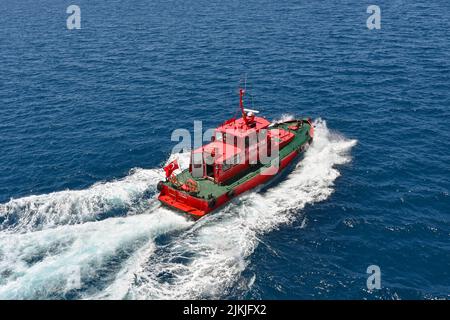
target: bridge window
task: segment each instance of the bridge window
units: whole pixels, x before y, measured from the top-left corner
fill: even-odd
[[[223,141],[223,136],[222,132],[216,132],[216,136],[214,137],[216,137],[216,141]]]
[[[222,171],[224,172],[230,169],[232,165],[231,164],[227,164],[226,163],[222,164]]]

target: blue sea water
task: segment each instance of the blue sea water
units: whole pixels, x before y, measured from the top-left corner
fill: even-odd
[[[196,298],[276,299],[430,299],[450,297],[450,37],[449,2],[444,0],[310,1],[270,1],[266,0],[192,1],[95,1],[5,0],[0,6],[0,299],[43,299],[116,298],[135,299]],[[256,108],[272,119],[301,115],[316,119],[316,140],[299,165],[282,181],[267,190],[244,195],[212,216],[193,224],[157,203],[155,185],[162,176],[161,166],[170,158],[175,141],[170,141],[173,128],[193,129],[193,120],[202,120],[205,128],[213,127],[234,114],[237,107],[237,87],[243,74],[247,75]],[[81,6],[81,30],[66,30],[66,8],[73,3]],[[381,6],[381,30],[368,30],[366,8],[373,3]],[[373,264],[381,269],[381,289],[368,290],[366,269]]]

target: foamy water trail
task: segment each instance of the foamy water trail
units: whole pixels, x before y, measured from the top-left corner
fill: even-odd
[[[156,191],[156,183],[163,178],[163,169],[134,169],[125,178],[109,182],[98,183],[87,189],[75,191],[71,190],[15,199],[0,205],[0,299],[42,299],[81,298],[98,295],[101,289],[113,283],[116,291],[120,293],[120,280],[129,282],[133,280],[125,277],[133,267],[142,263],[141,257],[149,258],[155,249],[155,239],[161,235],[189,227],[192,223],[181,216],[161,206],[154,196],[149,199],[149,193]],[[177,157],[183,168],[189,160],[189,153],[171,155],[168,162]],[[113,211],[121,211],[121,217],[114,217]]]
[[[333,191],[333,183],[340,174],[336,166],[350,161],[349,151],[357,142],[329,132],[324,121],[315,121],[316,129],[314,143],[306,153],[304,158],[284,181],[264,192],[251,192],[237,199],[218,213],[202,220],[182,235],[174,239],[168,246],[161,248],[139,267],[133,269],[134,281],[129,284],[130,290],[121,298],[144,299],[157,299],[218,298],[225,296],[234,286],[249,263],[249,257],[258,245],[262,235],[297,218],[304,205],[327,199]],[[107,291],[104,297],[109,297]]]
[[[22,232],[45,229],[61,225],[74,224],[97,220],[108,217],[108,213],[117,212],[123,214],[132,209],[136,209],[136,204],[145,193],[155,191],[157,182],[163,178],[163,171],[159,169],[134,169],[129,175],[122,179],[110,182],[98,183],[87,189],[62,191],[48,194],[13,199],[5,204],[0,204],[0,230],[8,229],[17,232]]]
[[[155,192],[157,183],[164,178],[164,171],[160,169],[142,169],[138,168],[130,171],[129,175],[119,180],[97,183],[89,188],[81,190],[69,190],[40,195],[36,195],[15,199],[0,205],[0,230],[7,230],[13,232],[26,232],[44,229],[62,225],[75,224],[104,219],[118,214],[123,215],[133,213],[139,213],[139,210],[147,209],[156,199],[148,199],[149,193]],[[190,152],[171,154],[167,162],[177,159],[181,170],[189,166]]]
[[[135,253],[145,250],[147,255],[151,254],[155,248],[154,239],[162,234],[189,227],[192,223],[169,210],[159,207],[155,212],[125,217],[110,218],[105,220],[75,225],[66,225],[55,228],[23,234],[16,234],[0,233],[0,299],[45,299],[80,298],[88,292],[93,294],[113,280],[116,274],[128,264],[138,261],[132,259]]]

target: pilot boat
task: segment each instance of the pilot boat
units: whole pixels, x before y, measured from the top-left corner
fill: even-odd
[[[258,111],[244,108],[244,101],[245,89],[239,89],[239,106],[241,117],[229,119],[215,129],[210,142],[198,148],[191,151],[189,167],[180,171],[177,160],[172,161],[165,167],[166,179],[158,183],[157,188],[160,193],[158,199],[162,204],[184,213],[196,220],[210,213],[229,202],[233,198],[260,185],[264,185],[279,175],[304,152],[313,141],[314,129],[311,118],[301,118],[284,121],[272,122],[261,116],[257,116]]]

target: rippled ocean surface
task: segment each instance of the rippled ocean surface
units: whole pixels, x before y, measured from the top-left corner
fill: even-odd
[[[389,0],[365,1],[269,1],[265,0],[231,1],[95,1],[5,0],[0,6],[0,299],[155,299],[178,298],[294,299],[416,299],[450,298],[450,25],[448,1]],[[186,155],[172,155],[171,131],[176,128],[193,129],[193,120],[203,120],[204,128],[213,127],[235,114],[237,106],[237,87],[242,74],[247,74],[255,107],[271,119],[302,115],[314,117],[317,137],[305,157],[284,180],[265,191],[247,193],[208,218],[194,223],[160,206],[156,200],[156,183],[163,177],[162,165],[177,156],[185,160]],[[82,30],[66,29],[66,8],[72,3],[81,7]],[[368,4],[381,6],[381,30],[368,30],[366,24]],[[368,290],[366,268],[377,264],[381,271],[381,290]]]

